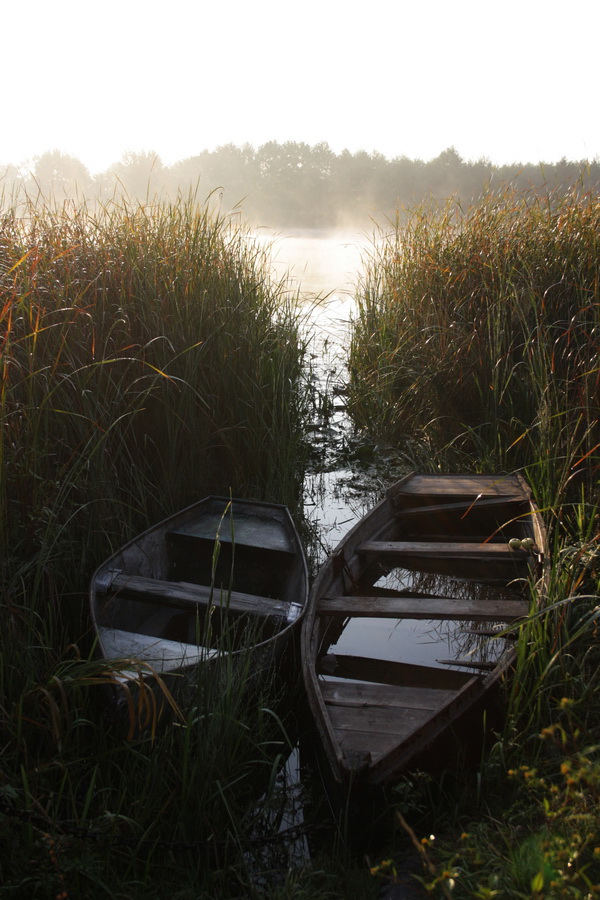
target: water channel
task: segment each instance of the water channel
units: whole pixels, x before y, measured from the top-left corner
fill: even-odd
[[[315,418],[312,444],[314,452],[305,481],[305,513],[314,526],[320,542],[319,562],[337,544],[355,521],[380,498],[384,489],[400,473],[394,472],[392,478],[388,477],[388,468],[395,469],[394,462],[384,453],[378,461],[373,447],[357,444],[344,408],[344,385],[346,381],[346,361],[350,319],[354,311],[357,286],[371,240],[362,232],[324,232],[314,231],[271,235],[270,242],[275,278],[287,278],[289,290],[300,297],[305,315],[305,329],[310,338],[310,353],[316,392],[322,399],[323,412]]]
[[[356,233],[294,232],[276,235],[266,232],[259,235],[260,241],[269,245],[274,278],[286,280],[287,288],[302,304],[306,334],[309,339],[315,394],[321,397],[326,414],[316,416],[312,443],[314,450],[313,459],[305,478],[304,493],[305,513],[317,538],[317,563],[322,560],[363,512],[366,504],[365,492],[353,482],[357,475],[343,458],[343,450],[352,429],[345,412],[342,393],[336,390],[346,379],[345,355],[356,285],[366,245],[364,236]],[[282,835],[290,833],[290,838],[277,845],[274,860],[252,860],[251,865],[263,862],[281,871],[290,866],[303,866],[311,856],[308,836],[312,827],[306,803],[307,795],[314,789],[307,785],[307,774],[299,744],[296,745],[279,772],[278,781],[281,806],[266,815],[266,831],[273,827],[273,816]]]
[[[304,484],[304,509],[318,536],[317,564],[337,545],[349,529],[382,497],[387,487],[408,472],[410,466],[394,448],[361,446],[345,413],[343,387],[346,380],[345,364],[355,293],[368,243],[360,234],[312,234],[277,236],[272,245],[273,270],[280,277],[287,275],[290,289],[301,297],[306,309],[306,328],[310,336],[316,390],[326,399],[327,412],[315,418],[313,439],[314,457]],[[409,662],[417,665],[450,667],[438,657],[458,659],[465,651],[465,641],[477,644],[478,656],[494,661],[506,648],[480,640],[476,632],[465,631],[464,623],[403,619],[391,629],[385,619],[363,617],[351,620],[330,652],[360,656],[368,644],[372,658]],[[307,766],[301,739],[280,772],[282,804],[276,814],[280,832],[294,837],[278,848],[287,856],[282,867],[304,864],[311,856],[308,836],[314,824],[314,813],[308,813],[310,792],[324,792],[316,771]],[[402,580],[379,585],[391,589],[418,587],[418,573],[395,569],[386,578]],[[472,584],[465,588],[470,597],[478,588]],[[443,597],[447,588],[438,586]]]
[[[312,437],[313,455],[306,475],[304,489],[304,512],[317,538],[316,562],[320,563],[358,519],[381,498],[386,487],[403,474],[384,451],[378,461],[377,447],[362,454],[345,410],[343,389],[346,379],[346,360],[350,321],[355,305],[355,292],[369,242],[364,234],[345,232],[327,233],[301,233],[261,236],[270,245],[274,277],[286,278],[289,290],[300,297],[304,312],[306,333],[310,338],[310,353],[316,394],[323,398],[323,413],[317,412]],[[323,792],[318,776],[306,763],[306,756],[297,744],[280,772],[282,807],[275,812],[281,834],[290,833],[291,839],[278,847],[282,867],[305,864],[311,855],[308,837],[314,825],[314,814],[307,811],[307,797],[314,792]]]

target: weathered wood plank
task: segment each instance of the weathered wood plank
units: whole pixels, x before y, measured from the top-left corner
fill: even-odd
[[[335,731],[348,731],[369,734],[376,746],[376,735],[395,736],[395,743],[408,737],[435,714],[431,710],[415,709],[391,710],[387,707],[370,706],[366,707],[357,707],[330,705],[326,703],[328,712]]]
[[[362,555],[375,555],[380,559],[422,558],[488,561],[493,562],[501,561],[505,562],[524,561],[527,557],[526,551],[520,549],[512,550],[507,543],[488,543],[429,541],[365,541],[357,548],[357,552]]]
[[[98,631],[106,657],[119,659],[128,658],[145,662],[156,672],[169,672],[185,666],[195,665],[209,659],[218,654],[218,650],[203,646],[159,638],[140,633],[100,626]]]
[[[470,513],[487,512],[491,509],[497,511],[506,508],[514,513],[519,508],[525,513],[523,498],[518,496],[495,496],[493,497],[482,497],[478,499],[471,499],[445,503],[430,504],[418,506],[398,506],[394,513],[394,517],[401,520],[407,518],[433,517],[439,514],[458,513],[464,514],[456,521],[467,522]]]
[[[526,616],[528,612],[528,603],[523,600],[494,600],[458,599],[446,597],[403,597],[338,596],[320,598],[317,607],[317,615],[335,615],[348,617],[402,618],[452,620],[463,619],[474,621],[505,621],[510,622]]]
[[[202,606],[208,608],[212,606],[219,610],[250,614],[256,616],[272,616],[286,619],[290,605],[279,600],[234,591],[222,593],[207,586],[183,582],[173,582],[139,576],[133,576],[121,574],[114,574],[110,580],[98,586],[97,591],[101,587],[103,592],[124,594],[159,603],[197,607]]]
[[[318,674],[332,675],[337,678],[352,679],[372,683],[454,691],[459,690],[474,677],[471,673],[467,673],[428,666],[340,654],[329,654],[318,662]]]
[[[469,526],[473,526],[472,522],[463,523],[458,519],[453,527],[450,523],[443,522],[444,527],[434,531],[431,527],[428,531],[424,524],[413,529],[405,529],[403,535],[406,542],[426,542],[437,545],[457,541],[475,547],[479,546],[482,550],[492,545],[507,544],[507,538],[502,536],[500,528],[494,535],[492,529],[484,534],[481,530],[476,533],[469,531]],[[453,555],[443,554],[444,558],[456,559]],[[511,537],[518,535],[511,533]],[[430,558],[429,554],[426,558]]]
[[[345,758],[345,764],[350,771],[355,764],[360,769],[362,765],[375,763],[392,751],[401,743],[397,735],[384,733],[370,735],[369,733],[347,730],[338,730],[335,734]]]
[[[466,659],[440,659],[436,661],[440,663],[440,664],[458,666],[467,667],[483,671],[490,671],[496,668],[500,663],[488,661],[481,661]]]
[[[392,487],[389,493],[391,497],[406,495],[430,495],[434,497],[446,495],[466,495],[474,498],[478,496],[523,495],[523,486],[521,481],[513,475],[506,476],[464,475],[415,475],[411,478],[402,481],[396,490]]]
[[[433,711],[438,709],[455,696],[456,691],[419,687],[394,686],[379,684],[369,684],[346,681],[321,681],[320,684],[323,697],[328,706],[344,706],[356,708],[363,708],[371,706],[378,706],[390,709],[421,709]]]

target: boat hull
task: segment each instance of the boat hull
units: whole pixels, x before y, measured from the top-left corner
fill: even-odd
[[[411,767],[426,767],[432,747],[462,729],[469,715],[485,706],[515,661],[514,643],[505,630],[529,613],[531,578],[543,573],[546,548],[545,529],[526,482],[519,476],[456,476],[410,475],[389,489],[385,498],[354,526],[320,569],[312,589],[302,631],[302,663],[309,710],[335,780],[339,783],[360,782],[374,786],[387,784]]]
[[[150,675],[193,674],[198,666],[211,660],[251,652],[255,666],[265,667],[281,656],[289,646],[305,612],[308,590],[307,566],[300,538],[287,508],[279,505],[209,496],[142,533],[98,567],[90,584],[90,608],[100,654],[107,659],[121,660],[120,669],[126,673],[128,659]]]

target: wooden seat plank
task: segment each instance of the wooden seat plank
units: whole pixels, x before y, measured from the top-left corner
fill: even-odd
[[[388,493],[393,497],[405,495],[430,495],[434,497],[448,495],[477,497],[481,496],[522,495],[523,487],[521,480],[512,475],[506,476],[464,475],[447,475],[443,476],[437,475],[416,475],[409,479],[400,483],[397,488],[392,488]]]
[[[204,646],[169,640],[136,632],[125,631],[103,626],[99,626],[98,631],[106,657],[119,659],[128,658],[145,662],[156,672],[163,673],[203,662],[217,655],[219,651]]]
[[[453,527],[446,526],[446,530],[435,531],[427,530],[423,527],[413,529],[409,534],[404,535],[406,542],[410,541],[416,543],[425,542],[438,545],[456,541],[475,547],[479,546],[483,550],[492,545],[496,546],[507,543],[506,538],[502,536],[500,528],[496,533],[468,533],[467,526],[473,523],[467,522],[465,525],[458,519]],[[458,559],[452,554],[444,553],[441,558]],[[430,558],[430,554],[424,558]],[[459,559],[465,559],[462,555]]]
[[[373,739],[375,735],[395,736],[396,742],[408,737],[434,715],[431,710],[419,709],[404,709],[391,711],[389,707],[378,707],[374,706],[362,707],[343,706],[326,703],[329,716],[335,731],[348,731],[369,734]]]
[[[429,541],[366,541],[357,548],[357,552],[362,555],[374,555],[381,559],[412,558],[421,558],[471,560],[497,562],[508,562],[523,561],[527,559],[527,552],[521,549],[513,550],[504,542],[475,543],[471,542]]]
[[[327,705],[344,706],[355,708],[378,706],[390,709],[422,709],[432,711],[438,709],[455,696],[456,691],[424,687],[409,687],[378,684],[370,684],[347,681],[322,681],[320,685],[321,692]]]
[[[528,615],[528,603],[523,600],[492,600],[460,599],[445,597],[406,597],[337,596],[320,598],[317,607],[317,615],[335,615],[347,617],[400,618],[422,619],[487,621],[510,622]]]
[[[113,574],[111,579],[101,585],[97,585],[97,591],[101,587],[103,592],[131,595],[148,601],[174,605],[213,608],[236,613],[287,619],[290,605],[279,600],[235,591],[227,592],[188,582],[174,582],[140,576],[134,576],[122,574]]]
[[[324,674],[343,679],[351,679],[379,684],[396,685],[406,687],[428,688],[453,691],[461,689],[471,679],[480,677],[468,673],[429,666],[341,654],[329,654],[320,660],[317,667],[319,674]]]

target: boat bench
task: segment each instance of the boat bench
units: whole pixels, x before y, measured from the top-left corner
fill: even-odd
[[[234,591],[226,592],[206,586],[187,582],[175,582],[140,576],[124,575],[116,572],[110,579],[95,587],[98,592],[120,593],[163,604],[190,607],[214,608],[226,612],[287,619],[290,612],[290,604],[280,600]]]
[[[461,519],[468,523],[470,514],[475,514],[481,512],[487,514],[488,510],[496,511],[500,510],[514,513],[520,510],[525,514],[530,515],[530,510],[526,508],[522,497],[501,496],[503,497],[482,497],[471,500],[460,500],[452,502],[421,505],[402,505],[399,498],[395,498],[397,504],[393,514],[397,518],[420,516],[435,516],[439,514],[446,515],[450,513],[462,514]]]
[[[494,498],[529,497],[529,492],[522,478],[516,475],[458,475],[450,474],[442,476],[438,474],[415,475],[408,480],[404,479],[397,484],[390,487],[387,492],[388,499],[405,497],[436,498],[460,498],[468,499],[472,502],[481,498]]]
[[[518,599],[486,600],[414,596],[392,597],[377,597],[348,595],[321,598],[317,605],[317,615],[334,615],[347,617],[399,618],[437,620],[502,621],[510,622],[527,616],[529,608],[527,601]]]
[[[439,541],[366,541],[356,549],[360,555],[374,555],[383,560],[402,558],[428,558],[466,560],[475,560],[485,562],[505,562],[524,561],[527,557],[527,552],[522,549],[512,550],[506,542],[498,543],[451,542]]]

